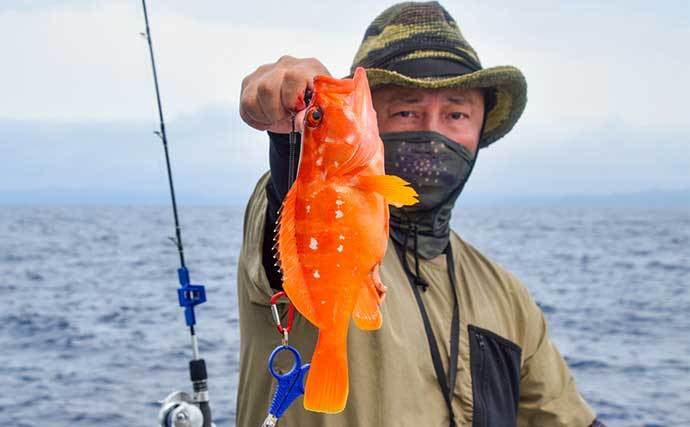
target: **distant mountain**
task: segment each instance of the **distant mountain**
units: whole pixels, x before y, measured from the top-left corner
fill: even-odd
[[[170,203],[170,196],[168,192],[155,190],[145,191],[140,191],[109,189],[50,189],[48,190],[34,190],[14,192],[0,192],[0,204],[40,204],[44,205],[77,204],[112,205],[154,205]],[[200,194],[192,194],[179,191],[176,195],[178,203],[193,205],[238,205],[246,203],[248,196],[224,196],[220,195],[212,196]]]
[[[690,188],[679,190],[649,190],[631,193],[591,194],[545,195],[508,196],[477,194],[472,193],[461,196],[459,203],[463,206],[508,205],[543,205],[566,206],[618,206],[641,207],[687,207],[690,211]]]
[[[662,206],[688,204],[690,159],[685,128],[655,129],[643,126],[630,126],[618,121],[603,120],[589,127],[569,121],[542,126],[535,122],[523,124],[511,134],[510,139],[483,151],[469,184],[460,200],[460,205],[533,204],[574,204]],[[58,122],[4,119],[0,117],[0,203],[90,203],[95,204],[168,203],[167,178],[160,140],[151,133],[158,125],[155,120],[98,122]],[[171,161],[180,202],[194,204],[243,204],[259,178],[268,167],[268,136],[243,124],[234,108],[211,107],[168,121],[168,132]]]
[[[555,195],[533,195],[515,196],[490,195],[472,192],[462,195],[458,202],[459,206],[507,206],[511,205],[568,206],[618,206],[641,207],[687,207],[690,211],[690,188],[682,190],[650,190],[632,193],[620,193],[591,195],[585,194]],[[169,194],[163,190],[151,190],[137,191],[113,189],[58,189],[9,192],[0,192],[0,204],[96,204],[100,205],[145,204],[166,204],[170,202]],[[198,205],[244,205],[250,194],[206,194],[186,192],[180,192],[177,196],[179,204]]]

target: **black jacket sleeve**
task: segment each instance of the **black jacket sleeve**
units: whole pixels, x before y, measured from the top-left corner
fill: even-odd
[[[289,145],[289,135],[268,132],[269,140],[269,161],[271,176],[266,187],[267,200],[268,198],[262,257],[263,265],[272,289],[282,290],[282,276],[276,264],[275,253],[273,248],[278,217],[278,211],[288,191]],[[301,135],[297,134],[297,147],[295,161],[295,167],[299,159],[300,139]]]

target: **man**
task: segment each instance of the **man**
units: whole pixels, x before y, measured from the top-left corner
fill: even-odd
[[[351,68],[366,67],[386,156],[386,172],[406,178],[420,194],[420,203],[410,208],[391,208],[389,245],[379,273],[388,291],[381,307],[384,320],[381,330],[366,333],[351,327],[348,338],[350,393],[344,412],[334,415],[307,412],[297,400],[280,421],[285,426],[563,426],[582,427],[601,425],[577,391],[568,367],[548,336],[543,314],[517,279],[493,263],[451,231],[449,224],[452,209],[475,164],[479,151],[505,135],[516,123],[526,104],[526,83],[520,71],[510,66],[483,69],[475,52],[464,39],[454,19],[437,3],[402,3],[385,10],[369,27]],[[318,60],[284,57],[273,64],[263,65],[243,80],[240,115],[253,128],[269,131],[271,172],[260,180],[245,212],[244,239],[238,271],[238,292],[241,334],[240,375],[237,403],[237,426],[258,426],[266,415],[274,389],[272,377],[266,372],[266,358],[280,342],[268,307],[271,295],[282,287],[280,274],[274,266],[271,249],[278,209],[287,191],[288,136],[291,112],[304,109],[303,93],[312,88],[312,77],[329,72]],[[302,317],[297,315],[289,340],[309,361],[318,331]],[[291,359],[276,363],[279,369],[290,369]]]

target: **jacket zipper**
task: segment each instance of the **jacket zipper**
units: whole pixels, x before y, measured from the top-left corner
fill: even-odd
[[[480,410],[480,419],[478,424],[480,427],[485,425],[486,420],[485,407],[483,397],[483,382],[484,384],[483,375],[484,365],[486,356],[483,354],[485,349],[485,344],[482,335],[476,332],[474,332],[475,337],[479,345],[479,347],[482,353],[480,356],[481,360],[479,367],[479,372],[477,377],[480,383],[476,385],[477,392],[477,397],[479,400],[479,402],[474,402],[479,404]]]

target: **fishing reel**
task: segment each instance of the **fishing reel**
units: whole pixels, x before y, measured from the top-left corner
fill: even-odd
[[[163,427],[215,427],[212,420],[207,382],[208,377],[204,358],[199,357],[197,337],[194,330],[195,320],[194,307],[206,301],[204,285],[196,285],[190,284],[189,272],[185,266],[177,270],[181,286],[178,290],[178,297],[180,306],[184,307],[186,323],[190,327],[193,357],[189,364],[189,371],[194,393],[193,397],[186,393],[177,391],[170,394],[161,402],[161,407],[158,418],[158,426]]]
[[[188,393],[177,391],[168,395],[161,403],[161,408],[158,417],[158,427],[204,427],[204,415],[198,404]],[[211,427],[215,427],[215,424],[211,423]]]

